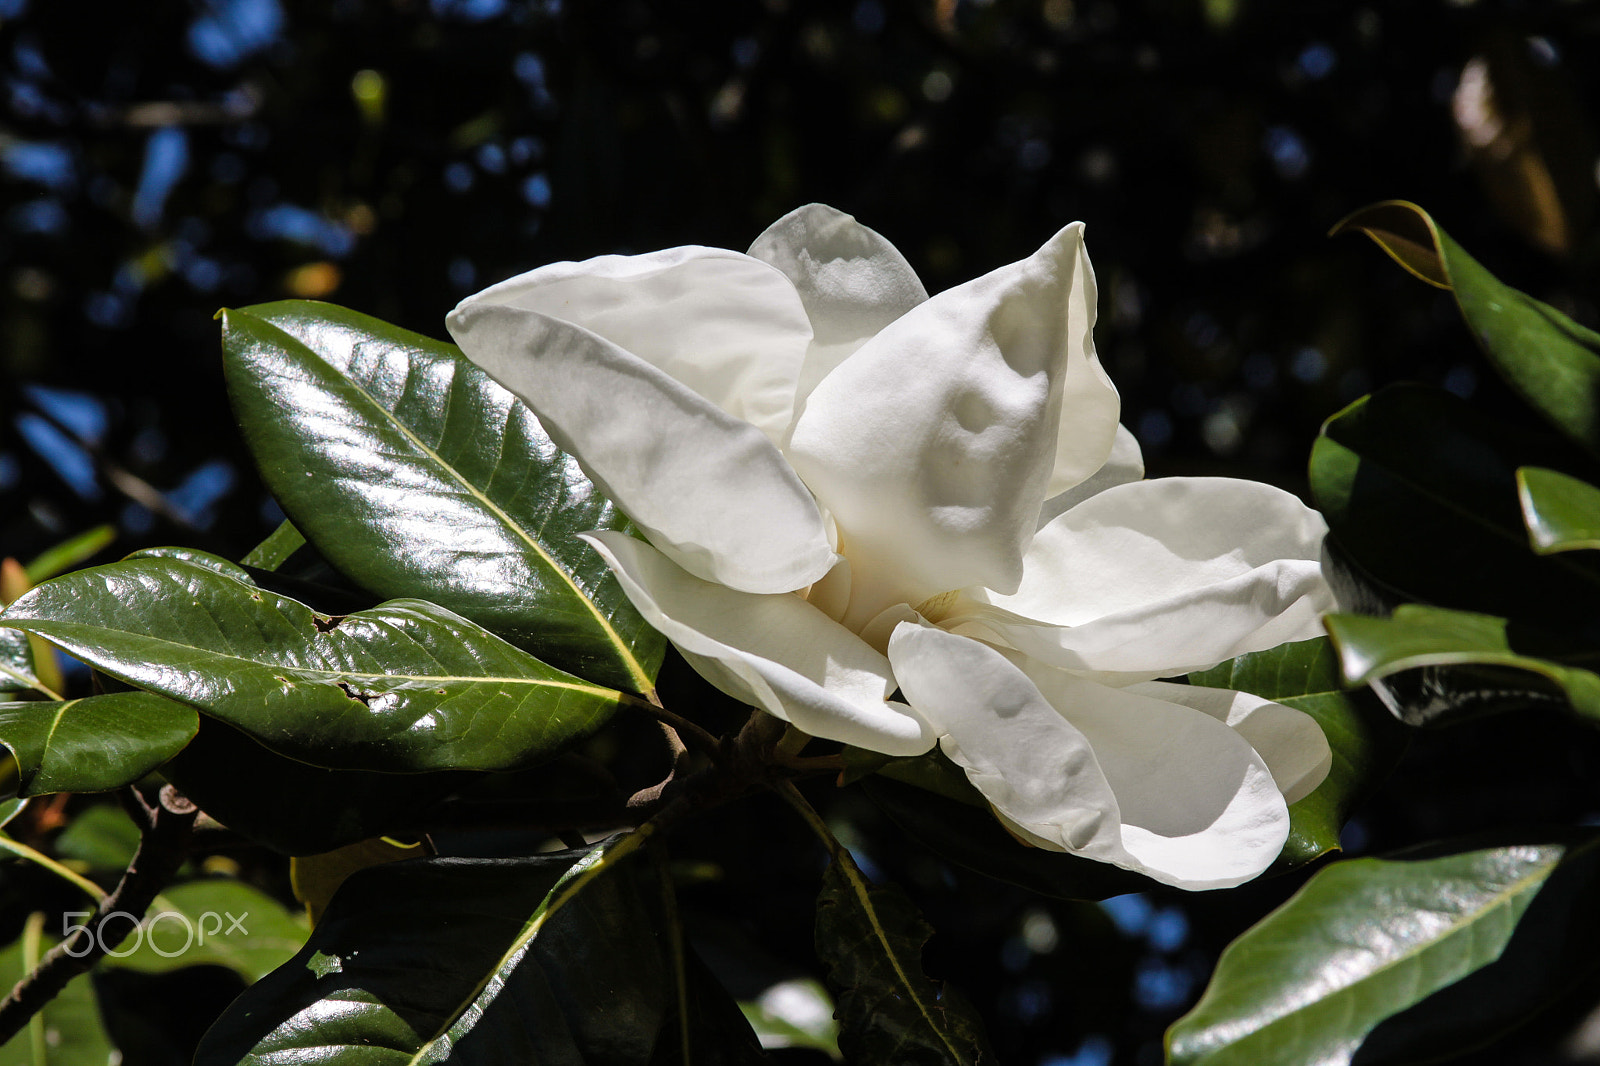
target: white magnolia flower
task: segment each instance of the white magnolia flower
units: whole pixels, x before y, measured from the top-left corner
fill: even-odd
[[[588,534],[638,609],[716,687],[818,736],[893,755],[920,754],[939,742],[1016,835],[1041,847],[1091,856],[1191,889],[1238,884],[1261,872],[1280,851],[1288,829],[1286,805],[1317,786],[1331,762],[1327,742],[1309,716],[1244,694],[1153,681],[1318,633],[1318,615],[1333,605],[1318,563],[1323,521],[1291,495],[1258,483],[1223,479],[1143,479],[1142,460],[1093,348],[1096,290],[1079,223],[1066,227],[1029,258],[930,298],[904,258],[880,235],[835,210],[813,204],[778,220],[745,254],[700,246],[546,266],[470,296],[449,317],[449,328],[467,355],[531,405],[552,437],[639,526],[649,543],[611,531]]]

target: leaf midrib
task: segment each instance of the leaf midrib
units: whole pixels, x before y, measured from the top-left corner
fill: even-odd
[[[1533,883],[1545,881],[1570,857],[1565,851],[1551,862],[1526,875],[1492,896],[1487,904],[1460,921],[1452,922],[1444,933],[1420,945],[1406,950],[1325,996],[1279,1014],[1234,1042],[1221,1046],[1195,1060],[1196,1066],[1200,1066],[1213,1054],[1241,1048],[1280,1024],[1328,1005],[1329,1001],[1373,980],[1380,975],[1445,943],[1484,918],[1492,912],[1508,906]]]
[[[372,680],[394,679],[423,682],[445,682],[517,684],[566,689],[585,692],[604,697],[616,698],[622,696],[617,690],[582,682],[576,683],[524,677],[507,677],[487,675],[413,674],[377,673],[333,670],[319,667],[305,667],[250,658],[239,654],[200,647],[142,633],[137,639],[165,647],[172,647],[219,659],[243,663],[259,668],[274,669],[321,677]],[[69,627],[99,628],[80,623],[55,623]],[[54,639],[59,639],[67,634],[60,634]]]
[[[421,452],[433,461],[470,495],[484,505],[517,537],[529,546],[551,571],[555,572],[578,599],[583,602],[623,661],[631,677],[640,685],[642,694],[652,690],[652,682],[630,650],[595,603],[577,584],[570,573],[531,535],[503,509],[401,421],[396,413],[385,406],[349,373],[345,372],[343,376],[350,386]],[[503,448],[507,434],[502,431],[501,436]]]

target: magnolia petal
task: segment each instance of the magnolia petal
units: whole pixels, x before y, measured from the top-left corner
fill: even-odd
[[[1232,690],[1154,681],[1128,686],[1128,691],[1199,710],[1228,725],[1256,750],[1268,767],[1287,804],[1292,804],[1314,791],[1326,777],[1332,766],[1332,750],[1321,728],[1309,714],[1253,695]]]
[[[750,424],[733,417],[666,373],[598,335],[560,319],[487,301],[467,301],[451,314],[448,327],[466,355],[530,405],[557,445],[577,458],[585,473],[638,524],[656,546],[693,574],[749,593],[777,593],[802,588],[822,577],[834,563],[828,527],[809,492],[772,442]]]
[[[889,241],[851,216],[819,203],[798,208],[772,224],[750,247],[749,255],[775,266],[792,282],[810,320],[813,338],[798,378],[796,414],[815,385],[866,341],[928,298],[926,290],[905,258]]]
[[[660,369],[728,413],[761,429],[775,443],[780,443],[793,419],[796,382],[812,340],[811,321],[792,283],[768,263],[730,250],[684,246],[636,256],[607,255],[581,262],[554,263],[503,281],[463,301],[461,309],[483,303],[536,312],[581,326]]]
[[[1098,471],[1069,489],[1047,499],[1041,509],[1038,524],[1041,528],[1059,515],[1091,497],[1112,487],[1144,479],[1145,471],[1141,450],[1135,437],[1125,426],[1118,425],[1110,454]]]
[[[969,590],[970,600],[987,601],[996,611],[970,606],[968,618],[950,618],[948,625],[981,624],[1008,645],[1063,668],[1139,680],[1203,669],[1233,656],[1320,634],[1320,614],[1335,607],[1319,561],[1326,528],[1321,516],[1287,492],[1257,482],[1215,478],[1168,478],[1117,485],[1084,501],[1038,531],[1025,557],[1025,578],[1013,596]]]
[[[909,707],[887,700],[895,686],[887,659],[796,594],[750,595],[696,578],[644,543],[614,530],[582,535],[605,559],[640,614],[678,648],[700,675],[726,694],[759,707],[812,735],[891,755],[915,755],[931,749],[935,736]]]
[[[842,552],[851,558],[857,581],[846,625],[859,625],[895,601],[913,603],[950,588],[974,585],[1013,592],[1022,578],[1022,554],[1034,532],[1047,481],[1062,461],[1057,432],[1066,424],[1075,436],[1081,480],[1103,465],[1116,433],[1117,398],[1081,332],[1087,320],[1080,308],[1087,266],[1080,223],[1063,230],[1031,257],[934,297],[890,324],[819,383],[798,420],[787,451],[794,466],[839,524]]]
[[[889,639],[889,658],[906,699],[931,725],[945,754],[964,769],[968,778],[997,812],[1051,848],[1128,866],[1128,857],[1121,848],[1118,801],[1101,771],[1089,741],[1049,703],[1030,679],[997,651],[981,643],[914,622],[902,622]]]
[[[1264,762],[1240,736],[1213,717],[1190,708],[1090,682],[1023,660],[1014,662],[995,648],[926,626],[901,625],[891,639],[889,656],[908,701],[941,733],[940,745],[1018,835],[1040,846],[1071,852],[1140,871],[1164,883],[1190,889],[1231,887],[1259,875],[1279,855],[1289,830],[1286,804]]]
[[[1045,491],[1046,498],[1054,497],[1083,482],[1106,464],[1119,425],[1120,401],[1115,388],[1100,363],[1094,345],[1093,331],[1097,316],[1097,284],[1078,223],[1077,266],[1072,272],[1065,300],[1065,340],[1069,347],[1069,366],[1077,371],[1064,376],[1054,464]],[[1139,463],[1142,478],[1142,457]]]

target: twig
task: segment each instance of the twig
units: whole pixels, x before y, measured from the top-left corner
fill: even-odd
[[[720,749],[720,741],[701,726],[678,714],[665,708],[657,699],[646,700],[623,693],[624,704],[651,716],[673,729],[680,738],[686,740],[707,754],[715,756]]]
[[[131,918],[137,923],[184,860],[198,808],[170,785],[164,787],[142,832],[140,846],[116,888],[101,901],[90,923],[77,927],[72,934],[45,955],[36,968],[20,981],[0,1005],[0,1044],[9,1040],[74,978],[90,970],[110,949],[115,949],[132,929],[128,927],[117,933],[109,928],[113,918]]]

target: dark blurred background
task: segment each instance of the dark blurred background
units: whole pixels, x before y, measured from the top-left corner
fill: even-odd
[[[1097,342],[1154,474],[1227,473],[1304,489],[1304,462],[1320,421],[1377,384],[1413,378],[1500,405],[1449,297],[1407,276],[1364,240],[1323,236],[1342,215],[1379,198],[1413,199],[1504,279],[1595,325],[1595,111],[1600,102],[1600,11],[1594,4],[1467,0],[1370,4],[1247,0],[914,0],[570,3],[563,0],[0,0],[0,554],[23,558],[100,523],[118,530],[106,560],[150,544],[182,543],[238,557],[281,518],[254,475],[223,396],[214,311],[292,295],[332,300],[439,337],[454,302],[490,282],[547,261],[692,243],[744,248],[777,215],[813,199],[847,210],[897,243],[935,292],[1029,253],[1066,221],[1085,219],[1102,292]],[[957,975],[990,1019],[1003,1062],[1063,1066],[1158,1062],[1161,1029],[1197,997],[1220,945],[1294,886],[1275,881],[1221,897],[1129,897],[1104,908],[1049,903],[947,868],[895,841],[879,845],[881,866],[916,890],[940,932],[929,965]],[[1595,758],[1491,784],[1502,750],[1491,731],[1404,770],[1388,815],[1357,825],[1351,846],[1399,843],[1493,817],[1508,789],[1553,819],[1571,819],[1598,805],[1566,777]],[[868,835],[882,820],[865,808],[855,816]]]

